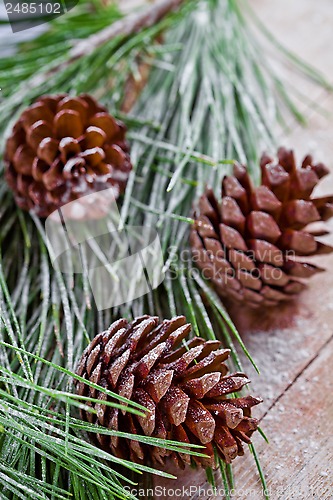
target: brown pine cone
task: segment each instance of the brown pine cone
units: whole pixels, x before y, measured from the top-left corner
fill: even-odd
[[[297,168],[293,151],[280,148],[278,152],[278,164],[265,154],[261,159],[262,183],[257,187],[253,186],[246,168],[238,164],[234,165],[234,174],[223,179],[222,184],[222,200],[218,202],[212,190],[208,189],[200,199],[198,208],[195,214],[195,223],[191,232],[190,243],[192,248],[193,260],[207,278],[211,280],[218,294],[254,307],[267,306],[274,306],[283,301],[291,299],[305,288],[303,278],[308,278],[324,269],[304,261],[301,257],[331,252],[331,247],[317,241],[316,236],[325,235],[326,231],[319,231],[309,224],[319,221],[325,221],[333,215],[333,196],[317,198],[311,197],[312,191],[322,177],[329,172],[322,163],[314,164],[311,156],[307,156],[303,161],[301,168]]]
[[[144,406],[149,410],[146,418],[100,404],[90,403],[98,413],[81,412],[82,419],[113,429],[129,433],[204,445],[203,451],[209,458],[193,457],[196,463],[203,466],[214,465],[214,447],[225,462],[229,463],[238,455],[244,454],[242,442],[249,443],[251,434],[257,429],[258,421],[251,417],[251,407],[260,403],[261,399],[248,396],[237,398],[230,397],[231,393],[238,391],[250,381],[242,372],[227,375],[228,369],[225,363],[231,352],[227,349],[221,349],[219,341],[209,341],[196,337],[187,342],[188,349],[184,346],[176,348],[192,329],[183,315],[160,323],[158,318],[145,315],[129,323],[125,318],[113,323],[108,330],[96,336],[83,354],[77,369],[77,374]],[[97,434],[98,445],[104,449],[119,457],[141,463],[148,460],[163,465],[167,456],[171,456],[181,468],[190,461],[189,455],[172,452],[161,448],[145,445],[133,440]],[[81,395],[105,400],[106,395],[91,388],[80,381],[77,385],[77,392]]]
[[[114,119],[103,106],[99,105],[91,96],[83,94],[77,97],[62,94],[41,97],[23,112],[13,129],[11,137],[7,141],[5,151],[6,179],[14,194],[16,202],[20,208],[27,210],[33,209],[39,217],[46,217],[60,207],[83,196],[112,187],[115,200],[125,188],[131,167],[125,135],[126,130],[123,123]],[[90,213],[72,214],[72,218],[92,218]]]

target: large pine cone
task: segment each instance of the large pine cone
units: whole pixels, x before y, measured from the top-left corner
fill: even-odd
[[[291,299],[306,287],[301,278],[307,278],[324,269],[303,261],[300,256],[311,256],[332,251],[331,247],[317,241],[316,237],[326,233],[308,225],[314,222],[325,221],[333,215],[333,197],[312,198],[311,194],[319,179],[329,172],[323,164],[314,164],[310,155],[303,160],[302,168],[297,168],[293,152],[280,147],[278,153],[278,163],[274,163],[272,158],[265,155],[261,158],[262,184],[258,187],[254,187],[244,166],[235,164],[233,176],[226,176],[222,182],[222,200],[218,202],[212,190],[208,189],[200,199],[190,239],[194,261],[202,271],[205,277],[211,280],[218,294],[247,304],[253,307],[273,306],[285,300]]]
[[[115,200],[125,188],[131,167],[125,136],[125,126],[108,114],[107,110],[88,95],[81,95],[76,98],[62,93],[61,95],[42,97],[24,111],[15,125],[11,136],[7,142],[5,151],[6,179],[14,193],[17,204],[25,210],[33,209],[38,216],[45,217],[62,206],[85,195],[112,187]],[[79,213],[77,218],[90,216],[87,213],[83,214]]]
[[[145,418],[100,404],[91,403],[98,413],[81,412],[81,417],[87,421],[120,431],[195,444],[205,444],[203,452],[211,458],[194,457],[197,464],[214,466],[214,446],[224,461],[229,462],[244,452],[242,442],[249,443],[250,437],[258,425],[258,421],[251,417],[251,408],[263,400],[249,396],[231,399],[230,394],[241,389],[249,381],[243,373],[227,374],[228,370],[224,362],[229,356],[230,350],[220,348],[220,341],[209,341],[196,337],[188,341],[188,349],[184,346],[174,349],[189,334],[191,326],[183,315],[159,323],[158,317],[142,316],[129,323],[124,318],[114,322],[108,330],[96,336],[83,354],[77,370],[78,375],[113,391],[146,407],[150,412]],[[133,440],[97,434],[98,445],[117,456],[137,462],[145,462],[148,458],[155,464],[164,464],[165,457],[171,456],[182,469],[185,463],[190,463],[190,456],[142,444]],[[80,382],[77,386],[78,394],[105,400],[105,395]]]

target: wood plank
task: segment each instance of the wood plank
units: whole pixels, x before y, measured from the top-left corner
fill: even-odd
[[[323,500],[332,498],[333,492],[332,482],[333,444],[333,423],[332,372],[333,339],[324,345],[316,357],[302,373],[294,384],[287,389],[263,419],[262,424],[268,431],[271,437],[268,446],[259,435],[255,435],[254,442],[264,471],[271,500],[294,498],[306,499],[310,498]],[[215,496],[211,494],[211,488],[205,480],[204,471],[187,468],[183,471],[179,471],[171,464],[167,471],[178,475],[178,481],[160,479],[154,483],[165,489],[164,494],[155,498],[173,499],[172,490],[183,487],[189,498],[203,500],[223,497],[219,494]],[[248,450],[244,458],[234,461],[236,482],[234,498],[256,499],[261,497],[261,483],[251,455]],[[216,479],[218,492],[222,487],[218,473]]]
[[[271,498],[313,498],[324,499],[332,498],[333,490],[332,485],[333,429],[332,366],[333,344],[333,338],[322,347],[318,355],[303,372],[296,382],[283,393],[279,400],[264,418],[262,424],[269,429],[270,438],[270,445],[266,445],[258,436],[254,439],[267,479],[268,486],[271,491]],[[254,477],[251,458],[247,455],[245,459],[237,462],[235,469],[237,476],[237,484],[244,489],[253,489],[260,495],[260,483],[258,477]]]

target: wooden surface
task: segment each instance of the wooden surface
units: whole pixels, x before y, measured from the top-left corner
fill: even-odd
[[[327,268],[326,272],[312,278],[308,290],[303,293],[297,303],[283,306],[276,310],[257,313],[231,308],[230,312],[241,333],[246,345],[261,369],[261,375],[257,376],[247,361],[243,362],[252,381],[250,393],[264,397],[264,403],[256,409],[255,415],[262,419],[260,424],[271,441],[268,446],[258,434],[254,440],[265,474],[271,499],[333,499],[333,259],[332,255],[314,259],[321,265]],[[253,3],[260,17],[281,42],[319,69],[333,82],[333,5],[331,0],[279,0],[257,0]],[[313,153],[318,160],[323,160],[333,170],[333,96],[285,70],[290,82],[332,115],[325,117],[318,115],[310,105],[301,99],[299,106],[308,115],[309,124],[306,130],[290,120],[291,131],[288,137],[281,133],[281,144],[293,147],[300,157],[307,152]],[[197,486],[197,493],[183,492],[183,497],[201,499],[223,498],[222,494],[212,495],[206,482],[204,472],[188,469],[180,473],[170,466],[169,471],[178,474],[178,481],[156,479],[155,485],[169,489],[154,498],[174,499],[173,488]],[[234,463],[236,486],[233,498],[257,499],[262,498],[261,485],[253,458],[248,451],[244,457],[238,457]],[[319,192],[326,194],[333,191],[333,173],[322,181]],[[333,244],[333,235],[323,238],[325,242]],[[327,224],[333,232],[333,221]]]

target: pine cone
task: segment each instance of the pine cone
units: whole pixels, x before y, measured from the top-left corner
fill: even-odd
[[[310,277],[324,269],[307,262],[302,257],[331,252],[331,247],[317,241],[316,237],[327,233],[315,229],[311,223],[326,220],[333,215],[333,197],[312,198],[311,194],[320,179],[329,172],[322,163],[314,164],[311,155],[304,158],[301,168],[297,168],[293,151],[280,148],[278,152],[278,163],[274,163],[272,158],[264,155],[261,160],[262,182],[258,188],[253,186],[246,168],[238,164],[234,165],[234,175],[223,178],[222,185],[222,200],[218,202],[212,190],[208,189],[200,199],[190,239],[194,261],[206,277],[211,280],[218,294],[254,307],[267,306],[274,306],[281,302],[293,298],[307,286],[301,279]]]
[[[214,466],[214,446],[224,461],[228,463],[243,452],[242,442],[249,443],[250,437],[258,425],[258,421],[251,417],[251,408],[263,400],[250,396],[230,399],[230,394],[240,389],[250,381],[243,373],[226,374],[228,370],[224,362],[229,356],[230,350],[220,348],[220,341],[209,341],[196,337],[188,341],[188,349],[184,346],[174,349],[190,333],[191,326],[183,315],[159,322],[158,318],[145,315],[129,323],[124,318],[113,323],[108,330],[96,336],[83,354],[78,366],[77,374],[144,406],[149,410],[146,418],[100,404],[90,403],[98,413],[81,412],[82,419],[113,429],[129,433],[204,445],[203,451],[209,458],[193,457],[197,464]],[[118,457],[144,463],[148,460],[163,465],[167,456],[171,456],[181,468],[190,461],[189,455],[169,451],[162,448],[145,445],[133,440],[97,434],[98,445]],[[81,395],[105,400],[105,394],[91,388],[80,381],[77,385],[77,392]]]
[[[20,208],[27,210],[33,209],[38,216],[46,217],[60,207],[82,196],[112,187],[116,199],[125,188],[131,167],[125,135],[126,130],[124,124],[110,116],[105,108],[98,104],[91,96],[83,94],[77,97],[61,94],[61,95],[40,97],[36,102],[24,111],[15,125],[5,147],[6,179],[14,193],[16,202]],[[73,214],[71,218],[94,218],[93,213]]]

